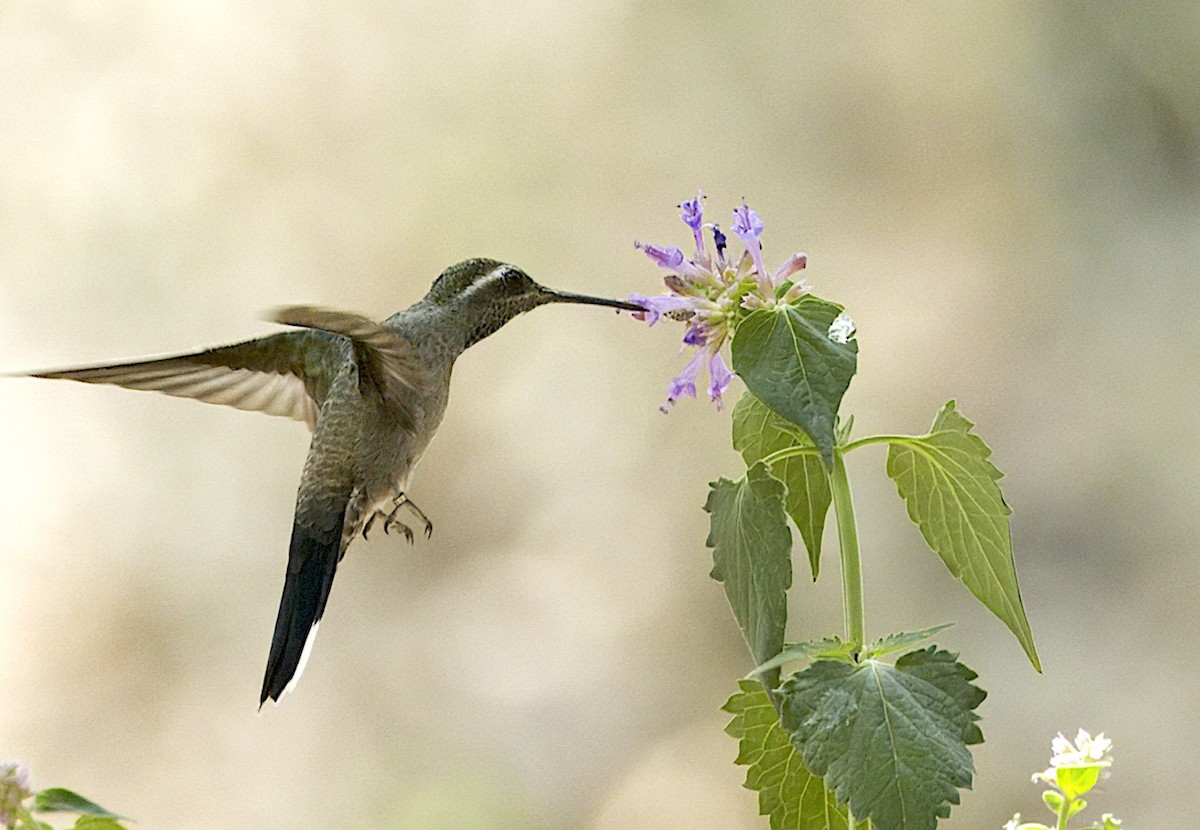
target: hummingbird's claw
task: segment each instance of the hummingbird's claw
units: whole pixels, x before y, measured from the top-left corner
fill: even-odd
[[[432,533],[433,527],[432,523],[423,512],[404,492],[399,492],[394,500],[395,507],[392,516],[402,507],[407,504],[412,511],[421,521],[424,525],[424,532],[427,539],[432,537]]]
[[[410,544],[414,543],[414,534],[411,528],[397,519],[396,515],[403,505],[398,503],[393,509],[385,518],[384,525],[385,533],[390,534],[391,527],[396,527],[402,532],[406,539]],[[377,511],[377,515],[384,515],[381,511]]]

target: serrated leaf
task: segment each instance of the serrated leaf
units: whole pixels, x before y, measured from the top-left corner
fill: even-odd
[[[857,644],[844,642],[837,636],[798,643],[786,644],[779,654],[755,668],[751,674],[761,674],[771,669],[779,668],[788,663],[818,659],[833,659],[853,661],[859,648]]]
[[[1008,517],[1011,513],[996,482],[1004,475],[988,460],[992,451],[980,437],[969,432],[974,425],[956,410],[955,401],[948,402],[938,414],[927,436],[895,438],[890,441],[886,469],[907,505],[908,514],[921,531],[930,548],[940,556],[951,572],[1011,630],[1038,672],[1042,671],[1020,594],[1012,548]]]
[[[877,658],[903,649],[922,641],[930,638],[939,632],[951,627],[954,623],[946,623],[916,632],[906,632],[890,634],[878,640],[863,651],[864,658]]]
[[[110,811],[72,791],[62,788],[47,788],[35,794],[33,810],[41,812],[70,812],[110,819],[120,819],[124,817]]]
[[[740,742],[737,763],[748,767],[744,786],[758,793],[760,814],[769,816],[771,830],[848,830],[846,807],[838,803],[825,788],[821,780],[806,769],[761,684],[755,681],[739,681],[739,689],[722,708],[734,716],[725,731]],[[858,830],[865,830],[867,822],[859,822]]]
[[[956,661],[956,655],[932,647],[903,655],[894,666],[873,660],[856,665],[835,661],[819,661],[787,679],[779,689],[784,724],[801,750],[805,766],[824,780],[840,802],[848,803],[855,817],[870,819],[875,830],[934,830],[938,819],[949,815],[950,806],[959,802],[958,790],[971,785],[974,765],[966,745],[982,739],[973,710],[986,694],[970,684],[976,673]]]
[[[771,475],[766,465],[759,463],[751,467],[740,481],[734,482],[723,478],[710,485],[710,493],[704,509],[710,514],[710,533],[706,544],[713,549],[714,566],[710,576],[721,583],[756,664],[761,663],[779,653],[783,646],[787,615],[786,593],[791,584],[791,536],[783,506],[784,485]],[[778,682],[778,671],[764,675],[764,681],[773,687]]]
[[[731,345],[733,367],[751,392],[777,414],[800,427],[809,435],[828,468],[832,468],[836,416],[842,398],[856,370],[857,342],[835,343],[828,335],[830,325],[844,309],[840,305],[806,294],[794,303],[754,311],[739,324]]]
[[[825,523],[831,502],[831,495],[827,471],[816,454],[805,454],[780,459],[771,463],[771,472],[786,485],[785,509],[799,531],[807,550],[813,581],[818,577],[822,541]],[[740,452],[748,467],[775,453],[790,449],[815,448],[811,438],[799,427],[776,414],[765,404],[748,391],[738,402],[732,412],[732,438],[734,450]]]

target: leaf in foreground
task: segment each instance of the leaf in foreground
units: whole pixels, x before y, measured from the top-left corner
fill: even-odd
[[[798,529],[807,550],[813,581],[818,577],[822,538],[831,500],[828,475],[819,456],[813,452],[779,459],[771,463],[771,473],[784,482],[787,489],[785,501],[786,511]],[[800,428],[775,413],[765,404],[747,391],[734,408],[732,414],[733,448],[741,454],[748,467],[775,453],[785,450],[815,448],[810,437]]]
[[[907,505],[909,516],[919,527],[930,548],[939,555],[954,575],[1013,632],[1035,668],[1042,671],[1019,591],[1008,518],[1012,511],[1004,501],[997,482],[1003,475],[989,460],[991,450],[979,436],[969,432],[974,425],[957,411],[952,400],[940,410],[927,436],[896,438],[890,442],[886,469]]]
[[[753,394],[779,415],[802,428],[812,439],[827,467],[832,467],[836,415],[843,396],[856,370],[858,345],[854,340],[842,344],[829,338],[829,327],[843,310],[839,305],[807,294],[792,304],[753,311],[739,325],[731,345],[733,368]]]
[[[820,778],[813,776],[805,767],[761,684],[751,680],[743,680],[738,683],[740,691],[732,696],[722,709],[735,716],[725,731],[740,742],[737,763],[748,767],[744,786],[759,793],[759,813],[769,816],[771,830],[848,830],[846,807],[838,803],[825,788]],[[857,827],[865,828],[867,823],[861,822]]]
[[[823,780],[841,802],[848,803],[855,817],[869,819],[876,830],[934,830],[938,818],[949,816],[950,805],[959,803],[958,789],[971,787],[974,765],[966,745],[983,741],[974,710],[987,694],[970,683],[977,674],[956,661],[956,655],[933,647],[905,654],[893,665],[870,660],[858,665],[837,661],[819,661],[787,679],[779,690],[784,723],[802,752],[805,766]]]
[[[744,635],[756,665],[774,656],[782,650],[787,617],[787,591],[791,584],[791,536],[783,506],[784,485],[772,476],[766,465],[759,463],[750,468],[741,480],[734,482],[723,478],[712,484],[705,509],[710,515],[710,533],[706,544],[713,549],[714,566],[710,576],[722,584],[735,617]],[[773,686],[778,680],[778,670],[764,678]]]
[[[62,788],[49,788],[40,791],[35,796],[33,810],[43,812],[70,812],[110,819],[120,819],[124,817],[110,811],[70,790]]]

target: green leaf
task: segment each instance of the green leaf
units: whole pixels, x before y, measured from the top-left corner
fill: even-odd
[[[813,581],[818,577],[822,538],[831,500],[828,475],[819,457],[814,452],[787,456],[771,463],[771,473],[784,482],[787,489],[785,508],[800,533],[807,550]],[[745,393],[733,409],[732,416],[733,448],[741,453],[748,467],[775,453],[787,450],[815,449],[811,439],[803,430],[775,413],[751,393]]]
[[[43,812],[70,812],[105,818],[119,819],[123,817],[110,811],[70,790],[59,788],[47,788],[35,794],[33,810]]]
[[[73,830],[126,830],[125,826],[121,824],[113,818],[102,817],[89,815],[84,815],[79,817],[73,826]]]
[[[741,480],[733,482],[723,478],[713,484],[704,509],[710,514],[710,533],[706,544],[713,549],[714,566],[710,576],[722,584],[735,617],[744,635],[755,663],[759,664],[779,653],[783,647],[787,615],[786,593],[791,584],[791,536],[783,506],[784,485],[772,476],[766,464],[758,463],[750,468]],[[778,670],[763,677],[773,687],[778,681]]]
[[[891,634],[881,638],[864,650],[863,658],[877,658],[903,649],[930,638],[939,632],[951,627],[954,623],[946,623],[916,632]]]
[[[753,394],[779,415],[802,428],[812,439],[827,467],[832,467],[836,415],[842,398],[856,370],[858,346],[854,339],[842,345],[828,338],[829,326],[843,310],[841,306],[807,294],[792,304],[754,311],[739,324],[731,345],[733,368]]]
[[[934,830],[938,818],[948,817],[951,804],[959,803],[958,789],[971,786],[974,765],[966,745],[982,740],[974,711],[986,694],[970,683],[976,673],[956,661],[956,655],[932,647],[903,655],[894,666],[872,660],[856,665],[838,661],[819,661],[787,679],[779,690],[784,724],[801,750],[806,768],[822,777],[841,803],[848,803],[855,817],[870,819],[875,830]]]
[[[958,412],[952,400],[937,414],[930,434],[920,437],[898,437],[890,440],[887,469],[907,507],[910,518],[917,524],[931,549],[941,557],[951,572],[1013,632],[1036,670],[1042,670],[1021,598],[1013,555],[1008,517],[1011,513],[996,482],[1003,475],[988,459],[992,451],[980,437],[970,432],[973,424]]]
[[[849,830],[846,809],[825,788],[820,778],[813,776],[804,766],[795,747],[779,722],[777,714],[761,684],[755,681],[741,680],[739,689],[722,708],[734,716],[725,731],[740,742],[736,764],[748,766],[744,787],[758,792],[760,814],[769,816],[771,830]],[[866,821],[858,823],[858,828],[866,829]]]
[[[857,644],[844,642],[837,636],[799,643],[787,644],[779,654],[754,669],[750,674],[757,675],[792,662],[802,661],[806,662],[815,659],[833,659],[853,662],[859,648]]]

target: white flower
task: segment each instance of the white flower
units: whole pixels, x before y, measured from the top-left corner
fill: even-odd
[[[846,344],[850,338],[854,336],[856,329],[855,321],[843,312],[832,322],[828,330],[828,339],[836,343],[842,344]]]
[[[1111,758],[1107,757],[1113,743],[1101,733],[1094,738],[1085,730],[1079,728],[1074,745],[1060,733],[1052,741],[1052,750],[1054,754],[1050,762],[1052,767],[1111,765]]]

